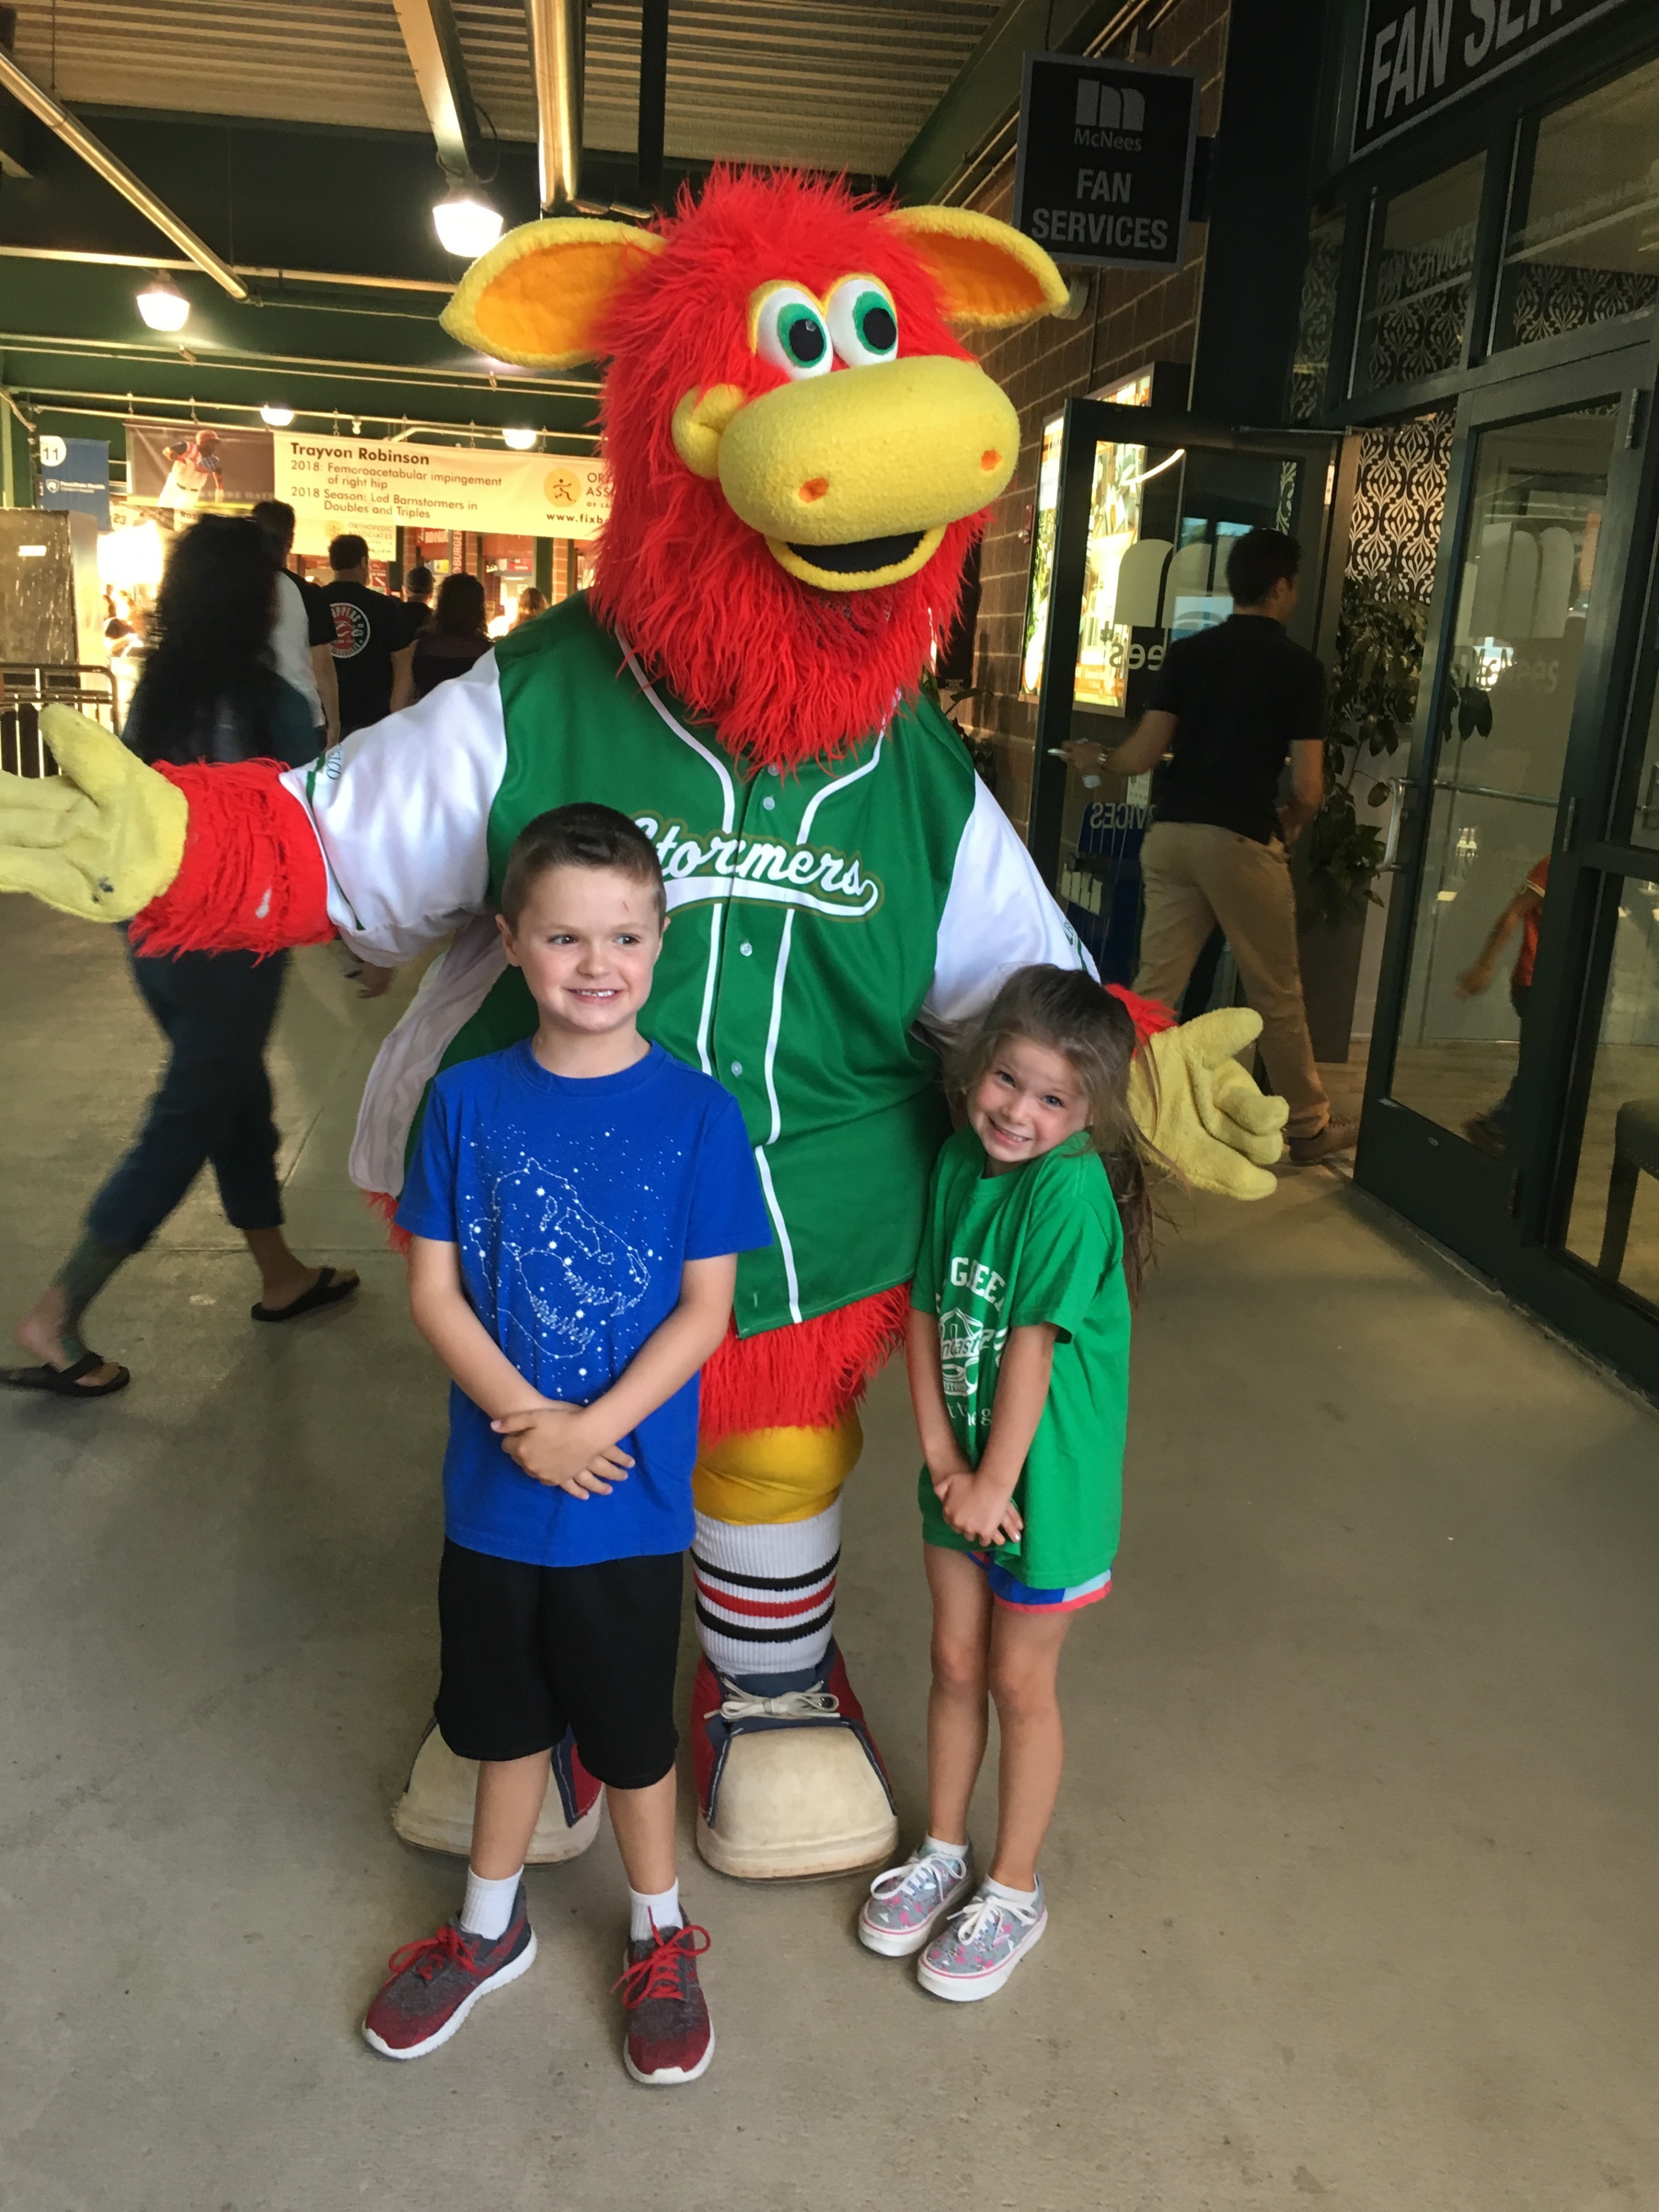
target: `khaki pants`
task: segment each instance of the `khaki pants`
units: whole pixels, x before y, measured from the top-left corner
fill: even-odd
[[[1289,1104],[1288,1136],[1309,1137],[1325,1127],[1331,1109],[1315,1065],[1302,996],[1294,896],[1284,846],[1267,845],[1221,827],[1202,823],[1154,823],[1142,846],[1142,868],[1146,905],[1135,990],[1148,998],[1175,1005],[1213,927],[1219,924],[1228,941],[1249,1005],[1262,1016],[1261,1052],[1273,1087]]]

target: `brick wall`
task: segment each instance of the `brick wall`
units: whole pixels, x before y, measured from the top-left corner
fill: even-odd
[[[1018,669],[1030,562],[1030,538],[1042,427],[1067,398],[1083,396],[1161,361],[1191,363],[1203,270],[1205,228],[1189,229],[1188,264],[1177,276],[1145,276],[1118,270],[1097,271],[1084,314],[1073,322],[1048,318],[980,347],[985,366],[1013,400],[1021,418],[1021,459],[1013,480],[993,512],[983,545],[981,602],[975,645],[975,683],[990,687],[990,696],[973,703],[973,726],[994,742],[997,796],[1023,833],[1028,820],[1034,752],[1035,702],[1019,698]],[[1176,0],[1159,21],[1150,51],[1144,40],[1135,58],[1197,69],[1201,76],[1200,132],[1212,136],[1218,128],[1229,0]],[[1006,219],[1012,202],[1012,158],[994,173],[969,204],[982,212]]]

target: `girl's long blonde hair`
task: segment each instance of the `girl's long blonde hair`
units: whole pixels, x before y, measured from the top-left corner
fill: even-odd
[[[1153,1208],[1149,1171],[1158,1161],[1133,1119],[1128,1103],[1129,1076],[1139,1041],[1133,1019],[1123,1002],[1081,970],[1035,964],[1018,969],[1008,977],[983,1015],[957,1038],[946,1054],[944,1079],[952,1097],[965,1097],[988,1073],[999,1050],[1010,1040],[1022,1040],[1058,1053],[1068,1061],[1083,1089],[1087,1103],[1086,1142],[1104,1164],[1123,1225],[1125,1276],[1131,1300],[1137,1300],[1153,1252]]]

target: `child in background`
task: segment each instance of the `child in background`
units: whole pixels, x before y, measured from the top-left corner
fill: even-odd
[[[933,1603],[933,1683],[928,1708],[929,1832],[913,1857],[875,1881],[858,1923],[865,1947],[890,1957],[919,1952],[921,1986],[954,2002],[981,1999],[999,1990],[1047,1928],[1047,1910],[1036,1863],[1057,1797],[1064,1754],[1056,1666],[1073,1613],[1108,1595],[1120,1525],[1132,1302],[1150,1253],[1151,1206],[1142,1143],[1127,1103],[1137,1034],[1125,1006],[1081,971],[1036,966],[1016,971],[954,1054],[946,1085],[964,1101],[967,1121],[939,1155],[911,1297],[906,1342],[911,1393],[926,1464],[919,1483],[926,1567]],[[988,1695],[997,1705],[1001,1735],[999,1836],[986,1879],[979,1881],[965,1824],[988,1735]]]
[[[695,1963],[708,1937],[683,1922],[676,1869],[673,1693],[681,1614],[682,1554],[691,1543],[699,1370],[727,1330],[738,1252],[770,1243],[769,1223],[739,1107],[719,1085],[646,1041],[636,1027],[662,943],[666,902],[654,847],[624,814],[580,804],[541,815],[515,841],[506,868],[498,921],[507,959],[522,971],[540,1019],[533,1038],[441,1073],[433,1085],[398,1218],[410,1232],[413,1317],[454,1377],[444,1473],[446,1540],[438,1586],[442,1662],[435,1722],[452,1752],[480,1763],[466,1896],[456,1919],[399,1953],[363,2024],[371,2047],[398,2060],[423,2056],[452,2036],[481,1996],[522,1975],[536,1956],[521,1875],[557,1746],[570,1729],[583,1766],[608,1789],[611,1818],[630,1887],[631,1921],[620,1989],[630,2014],[623,2055],[633,2078],[655,2086],[695,2081],[713,2057],[714,2038]]]
[[[1522,941],[1510,976],[1510,997],[1524,1036],[1525,1012],[1531,989],[1543,905],[1547,886],[1549,860],[1547,854],[1534,864],[1522,886],[1498,915],[1478,959],[1454,984],[1455,994],[1462,1000],[1483,993],[1492,982],[1502,949],[1517,924],[1522,927]],[[1484,1113],[1472,1117],[1464,1126],[1465,1135],[1480,1150],[1501,1158],[1507,1150],[1509,1124],[1519,1069],[1499,1102]]]

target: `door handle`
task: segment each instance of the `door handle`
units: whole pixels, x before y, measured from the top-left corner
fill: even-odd
[[[1408,804],[1407,794],[1412,787],[1405,776],[1385,779],[1391,793],[1389,811],[1384,832],[1384,852],[1378,872],[1397,872],[1402,866],[1398,855],[1401,830],[1407,817]]]
[[[1640,809],[1641,825],[1645,830],[1650,830],[1659,828],[1659,761],[1655,761],[1649,769],[1646,790]]]

